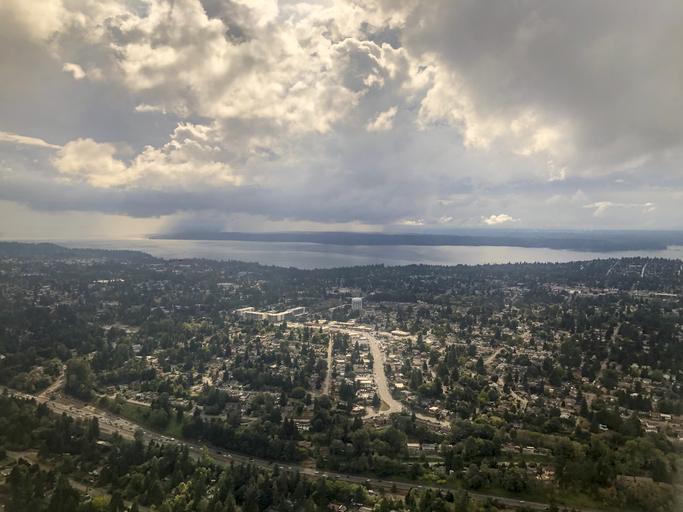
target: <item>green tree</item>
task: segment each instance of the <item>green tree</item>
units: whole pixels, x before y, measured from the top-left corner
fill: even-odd
[[[66,476],[60,474],[55,490],[47,507],[46,512],[72,512],[77,508],[79,501],[79,493],[71,485]]]
[[[123,496],[121,490],[117,490],[113,492],[109,505],[109,512],[122,512],[125,510],[125,506]]]
[[[88,401],[92,398],[95,385],[95,377],[92,371],[88,360],[84,358],[75,358],[68,361],[66,372],[66,392],[78,398]]]

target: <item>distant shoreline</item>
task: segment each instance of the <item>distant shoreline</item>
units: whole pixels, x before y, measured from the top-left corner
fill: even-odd
[[[401,266],[412,265],[428,265],[449,267],[460,265],[472,266],[518,264],[552,264],[605,259],[636,258],[677,260],[683,262],[683,245],[672,246],[663,251],[584,252],[544,248],[468,246],[452,246],[330,245],[307,243],[226,241],[218,240],[154,240],[140,238],[133,240],[95,240],[7,241],[0,241],[0,259],[22,258],[29,259],[108,259],[131,262],[146,262],[151,263],[172,260],[179,262],[201,259],[215,261],[231,261],[305,270],[354,267],[373,265]]]
[[[513,234],[509,233],[491,236],[483,235],[406,234],[388,234],[337,232],[293,232],[271,233],[223,232],[193,232],[151,235],[148,239],[159,240],[179,240],[306,243],[347,246],[462,246],[479,247],[484,246],[503,247],[540,248],[586,252],[653,251],[662,251],[673,245],[683,245],[683,232],[623,232],[604,233],[547,233],[533,234],[525,233]]]

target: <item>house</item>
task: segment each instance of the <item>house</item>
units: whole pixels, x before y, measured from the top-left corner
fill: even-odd
[[[434,443],[425,443],[421,445],[422,452],[423,451],[429,451],[434,452],[438,451],[438,445]]]
[[[543,467],[543,480],[553,480],[555,477],[555,467],[553,466],[545,466],[547,467]]]
[[[310,428],[310,419],[295,419],[294,422],[298,429],[302,431],[308,431]]]
[[[407,447],[410,453],[415,453],[420,451],[420,444],[418,443],[407,443]]]

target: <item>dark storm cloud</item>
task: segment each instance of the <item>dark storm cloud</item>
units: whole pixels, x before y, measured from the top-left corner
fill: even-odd
[[[536,109],[545,120],[569,120],[570,130],[562,136],[572,138],[577,147],[571,160],[576,170],[608,170],[631,161],[654,157],[660,152],[672,150],[680,153],[683,128],[683,96],[680,85],[683,81],[683,61],[679,58],[683,44],[683,3],[662,1],[644,2],[631,0],[559,2],[526,1],[492,2],[437,0],[421,4],[409,19],[403,35],[404,43],[414,51],[434,51],[463,78],[467,92],[481,111],[513,119],[524,108]]]

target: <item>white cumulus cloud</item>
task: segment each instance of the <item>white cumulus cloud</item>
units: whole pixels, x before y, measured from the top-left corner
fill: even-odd
[[[379,113],[374,120],[370,121],[366,126],[366,131],[387,131],[392,129],[393,125],[393,121],[395,116],[397,112],[397,107],[395,106],[384,112]]]
[[[86,76],[86,74],[83,70],[78,64],[72,63],[65,63],[62,69],[63,71],[71,73],[76,80],[80,80]]]
[[[496,225],[503,224],[507,222],[515,222],[519,221],[506,214],[500,214],[498,215],[492,215],[488,218],[482,217],[483,222],[488,225]]]
[[[128,164],[115,155],[121,151],[112,143],[99,143],[91,139],[80,139],[67,143],[52,159],[53,165],[65,178],[83,180],[98,188],[125,187],[152,190],[175,189],[179,188],[193,190],[213,186],[240,185],[243,180],[241,176],[236,175],[230,166],[218,158],[220,151],[218,147],[206,143],[208,127],[183,124],[176,129],[170,142],[158,148],[148,146]]]

